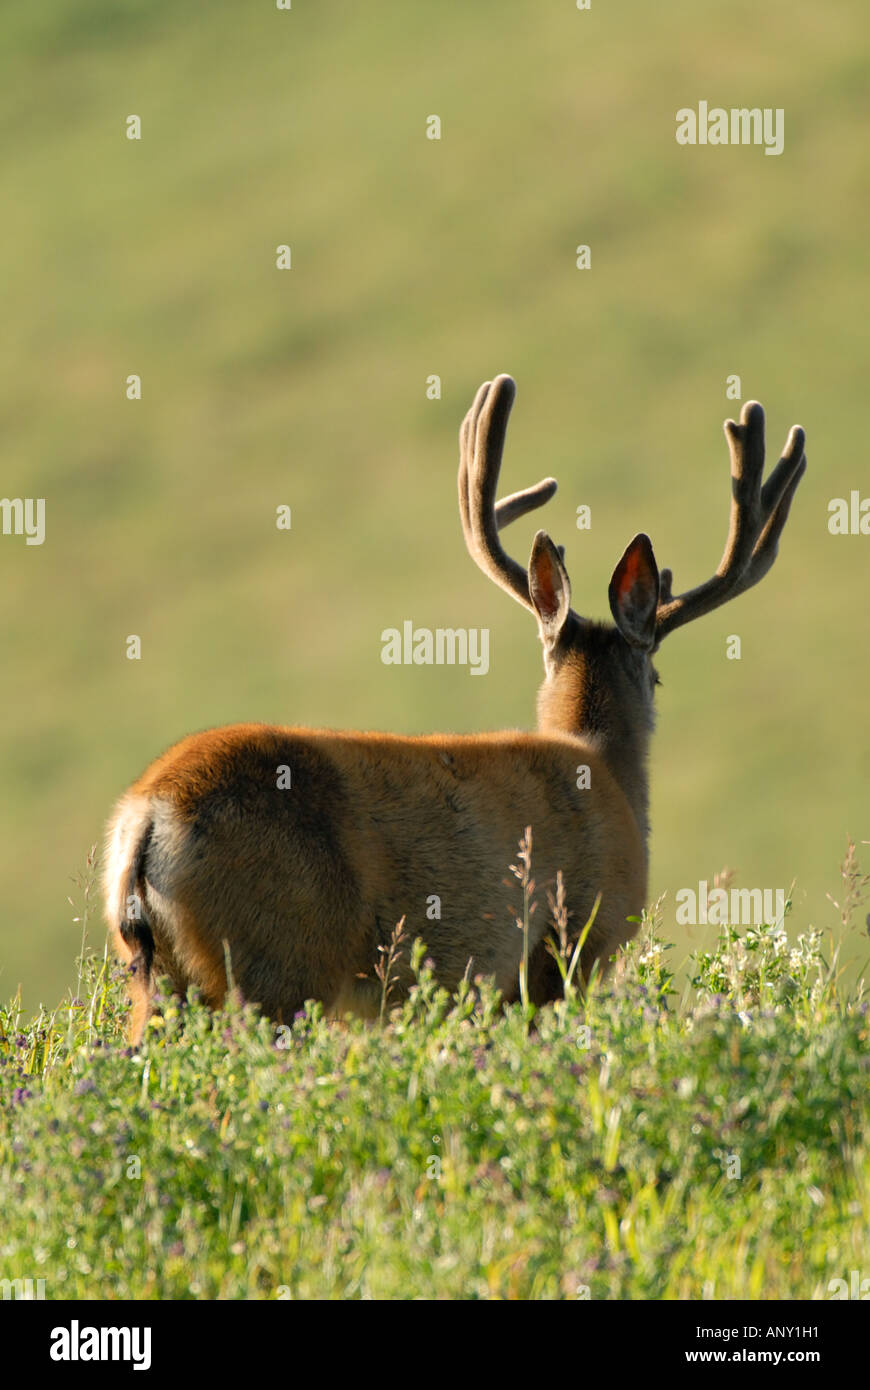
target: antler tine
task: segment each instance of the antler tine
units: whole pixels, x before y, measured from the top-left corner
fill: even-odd
[[[528,512],[546,503],[556,493],[558,485],[555,479],[546,478],[536,484],[498,501],[495,508],[495,518],[497,529],[502,529]]]
[[[656,624],[656,643],[676,628],[717,607],[756,584],[767,573],[776,558],[779,538],[788,516],[794,493],[806,469],[804,430],[796,425],[791,429],[781,458],[762,487],[764,464],[764,411],[758,402],[747,402],[741,411],[740,424],[728,419],[724,427],[730,450],[732,496],[728,539],[719,565],[712,579],[676,597],[672,596],[672,571],[662,569]]]
[[[460,429],[459,506],[467,548],[478,566],[516,600],[531,610],[527,570],[504,552],[498,537],[499,530],[547,501],[556,492],[557,482],[549,478],[496,502],[496,494],[507,424],[516,389],[513,379],[505,374],[480,387]]]

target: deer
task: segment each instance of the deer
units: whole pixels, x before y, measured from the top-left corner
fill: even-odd
[[[535,617],[545,664],[535,730],[413,736],[241,723],[189,735],[156,759],[122,797],[108,826],[104,876],[105,912],[116,951],[129,968],[130,1043],[139,1045],[155,1007],[156,980],[167,976],[172,992],[183,998],[192,985],[210,1008],[219,1009],[231,984],[270,1019],[288,1022],[312,999],[330,1016],[377,1017],[383,994],[377,969],[400,921],[407,941],[422,939],[437,982],[453,993],[464,978],[491,977],[505,1004],[517,1000],[523,939],[505,901],[504,874],[527,827],[533,827],[537,886],[551,886],[561,872],[568,918],[588,925],[578,969],[585,982],[632,938],[646,902],[650,835],[647,759],[654,723],[655,653],[671,632],[730,601],[760,581],[772,566],[797,486],[806,470],[804,430],[793,425],[781,457],[763,482],[765,416],[758,402],[744,403],[739,422],[725,421],[731,472],[730,526],[722,559],[710,580],[674,595],[672,570],[658,568],[648,535],[635,534],[616,565],[607,590],[612,624],[575,614],[562,549],[538,529],[526,568],[503,550],[499,532],[551,499],[558,485],[552,477],[496,501],[507,425],[517,387],[505,374],[481,385],[461,425],[458,488],[464,542],[478,568]],[[537,1006],[561,998],[562,980],[548,939],[554,929],[542,913],[528,921],[526,997]],[[406,998],[415,977],[402,953],[396,963],[391,1005]]]

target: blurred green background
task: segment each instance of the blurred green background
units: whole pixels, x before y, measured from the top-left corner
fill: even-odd
[[[456,430],[480,380],[508,370],[519,382],[503,477],[505,491],[555,474],[558,497],[510,531],[508,548],[524,560],[539,523],[565,545],[577,610],[604,618],[610,572],[630,536],[644,528],[680,590],[711,575],[727,534],[728,462],[720,422],[741,407],[724,396],[729,373],[766,406],[772,458],[795,420],[808,429],[808,466],[772,573],[748,596],[667,640],[658,661],[663,680],[652,760],[652,900],[666,890],[665,922],[683,954],[713,930],[674,928],[674,893],[729,865],[744,886],[796,887],[793,926],[831,925],[846,834],[868,840],[868,537],[829,535],[827,501],[870,486],[867,454],[870,23],[864,2],[604,4],[386,0],[187,5],[161,0],[5,0],[0,18],[3,496],[46,497],[46,544],[0,536],[3,675],[0,993],[53,1004],[71,981],[80,934],[67,898],[116,797],[158,752],[190,730],[243,719],[414,732],[532,726],[541,655],[532,619],[477,572],[464,550],[455,499]],[[380,632],[408,618],[420,626],[491,627],[491,671],[382,665]],[[677,146],[675,111],[698,103],[785,108],[785,149]],[[125,399],[128,374],[142,374],[143,400]],[[742,636],[742,661],[724,659],[728,634]],[[292,246],[293,270],[275,269],[278,244]],[[592,270],[575,269],[577,244],[592,246]],[[275,508],[292,506],[292,531],[275,529]],[[578,504],[592,507],[592,531],[575,530]],[[125,119],[141,116],[142,141],[125,139]],[[142,637],[142,660],[125,659],[130,633]],[[442,400],[426,399],[428,375],[442,376]],[[430,114],[444,123],[440,142],[425,138]],[[853,934],[847,956],[864,960],[866,943]]]

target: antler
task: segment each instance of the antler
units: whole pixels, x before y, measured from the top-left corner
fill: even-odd
[[[763,408],[758,402],[747,402],[742,409],[739,424],[727,419],[724,426],[730,449],[732,499],[728,540],[717,571],[709,581],[673,598],[671,570],[661,570],[660,595],[656,618],[656,643],[660,642],[670,631],[717,607],[756,584],[767,573],[776,558],[779,538],[788,516],[793,496],[806,468],[804,429],[796,425],[791,429],[781,458],[762,487],[765,453]]]
[[[548,501],[557,489],[557,482],[549,477],[496,503],[496,494],[508,418],[516,393],[515,383],[509,375],[501,375],[480,387],[460,429],[459,506],[467,548],[480,569],[532,612],[527,570],[504,552],[498,537],[498,530]]]

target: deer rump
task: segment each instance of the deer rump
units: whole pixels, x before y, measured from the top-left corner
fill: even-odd
[[[532,869],[537,907],[530,921],[530,996],[538,1003],[557,997],[559,976],[544,943],[550,919],[545,895],[563,870],[570,930],[580,933],[600,888],[609,885],[582,954],[582,973],[632,935],[644,896],[641,837],[626,800],[593,745],[578,738],[514,733],[420,738],[276,728],[245,723],[188,737],[157,760],[121,800],[111,825],[104,887],[117,950],[132,968],[133,1037],[145,1029],[156,976],[167,975],[179,995],[195,984],[212,1007],[226,994],[226,944],[235,985],[276,1020],[289,1021],[307,999],[320,999],[330,1012],[377,1013],[382,990],[374,971],[397,923],[404,917],[407,938],[423,937],[439,983],[453,991],[465,974],[492,976],[507,1001],[518,997],[522,885],[509,873],[526,825],[533,829]],[[395,967],[392,1001],[402,998],[411,982],[406,948]],[[590,786],[577,788],[577,767],[588,766]]]

